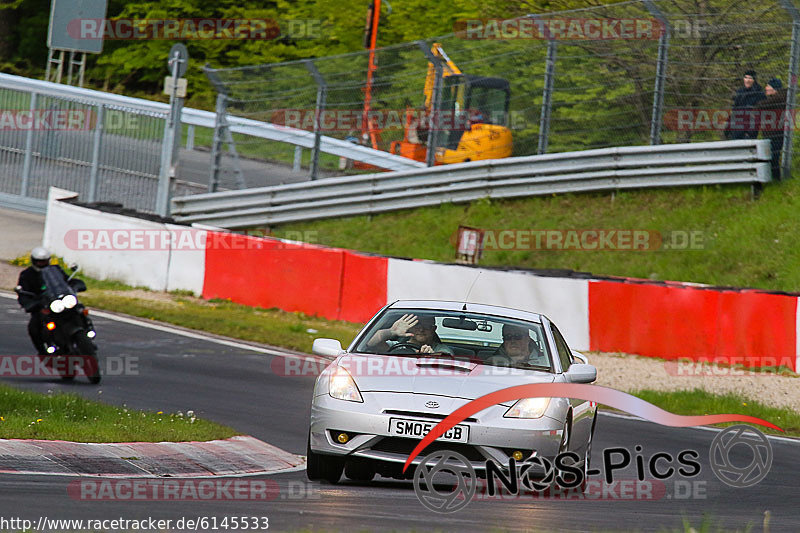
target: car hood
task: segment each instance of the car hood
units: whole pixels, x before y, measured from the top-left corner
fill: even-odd
[[[346,368],[353,378],[361,392],[392,392],[437,395],[471,400],[495,391],[514,386],[533,383],[550,383],[554,381],[555,376],[548,372],[491,366],[446,358],[429,357],[387,356],[368,354],[348,354],[339,358],[338,364]]]

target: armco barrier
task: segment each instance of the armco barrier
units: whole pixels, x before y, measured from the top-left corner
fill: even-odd
[[[542,276],[529,271],[506,271],[366,255],[343,249],[201,229],[193,231],[206,232],[205,249],[107,252],[78,250],[66,245],[68,232],[77,229],[169,229],[173,226],[102,212],[57,200],[74,194],[51,188],[44,242],[57,254],[81,264],[89,275],[162,290],[187,289],[208,298],[227,298],[243,304],[301,312],[330,319],[364,322],[388,302],[404,298],[465,300],[542,312],[555,321],[573,349],[623,352],[668,359],[719,360],[756,366],[783,364],[797,370],[800,316],[797,296],[752,290],[723,289],[672,282],[662,283],[628,279],[606,280]]]

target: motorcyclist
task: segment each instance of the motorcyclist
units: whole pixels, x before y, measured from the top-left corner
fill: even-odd
[[[18,285],[25,291],[35,294],[36,297],[24,293],[18,294],[18,302],[30,315],[28,326],[28,332],[32,342],[39,355],[46,355],[42,332],[44,319],[43,312],[49,312],[41,304],[41,296],[45,289],[41,274],[41,270],[51,264],[51,254],[45,247],[35,247],[31,253],[31,265],[19,274]],[[61,267],[56,266],[63,276],[66,283],[68,277]]]

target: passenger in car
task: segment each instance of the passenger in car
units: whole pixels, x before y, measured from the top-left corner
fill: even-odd
[[[440,352],[453,355],[453,350],[447,345],[443,343],[436,332],[435,317],[428,315],[419,316],[412,314],[405,314],[394,322],[390,328],[378,330],[367,343],[370,348],[374,347],[381,353],[390,351],[392,347],[402,343],[410,343],[418,353],[429,353]]]
[[[511,324],[505,324],[502,329],[503,342],[498,348],[493,356],[489,358],[488,362],[496,364],[508,364],[513,365],[522,364],[526,364],[538,366],[549,367],[550,363],[548,358],[544,352],[542,352],[535,340],[531,338],[528,328]]]

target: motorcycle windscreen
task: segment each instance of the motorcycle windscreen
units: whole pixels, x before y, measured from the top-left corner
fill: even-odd
[[[51,301],[67,294],[75,294],[71,287],[67,284],[62,270],[57,265],[51,265],[41,269],[41,276],[45,289],[44,293],[49,299]]]

